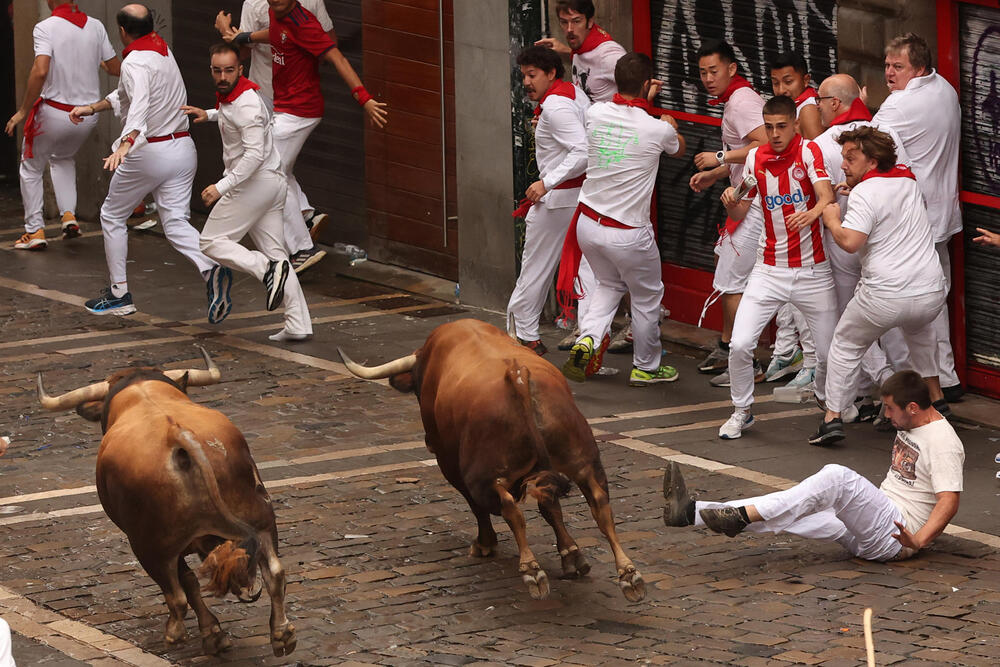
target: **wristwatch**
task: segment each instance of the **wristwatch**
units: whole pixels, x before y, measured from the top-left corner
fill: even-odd
[[[721,166],[725,164],[725,158],[726,150],[720,150],[714,154],[720,165]]]

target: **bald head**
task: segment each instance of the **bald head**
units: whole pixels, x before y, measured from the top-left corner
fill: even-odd
[[[140,4],[130,4],[123,7],[117,14],[116,19],[122,34],[123,43],[127,44],[154,31],[154,24],[152,14],[147,6]]]
[[[848,110],[854,101],[860,97],[861,93],[860,87],[854,78],[847,74],[834,74],[823,80],[819,87],[821,121],[825,127],[829,127],[834,119]]]

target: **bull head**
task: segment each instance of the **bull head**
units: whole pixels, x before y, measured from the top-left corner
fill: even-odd
[[[338,353],[348,370],[357,377],[368,380],[389,378],[391,386],[402,392],[411,392],[415,390],[415,385],[412,372],[417,362],[417,357],[415,353],[386,363],[375,367],[366,367],[355,362],[338,346]]]
[[[120,371],[111,375],[107,380],[76,389],[59,396],[49,396],[44,389],[41,372],[37,378],[37,388],[38,398],[43,408],[53,411],[75,408],[80,415],[93,421],[98,421],[101,413],[101,404],[115,385],[138,372],[138,368],[130,371]],[[161,374],[184,389],[188,386],[202,386],[218,383],[221,378],[221,373],[204,348],[199,346],[206,364],[206,370],[190,369],[179,369],[165,371]]]

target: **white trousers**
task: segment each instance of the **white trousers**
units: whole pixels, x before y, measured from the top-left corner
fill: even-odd
[[[586,317],[592,302],[592,296],[597,286],[597,281],[592,268],[584,255],[581,259],[577,277],[580,284],[580,291],[582,295],[577,301],[577,323],[579,324]]]
[[[309,205],[294,175],[294,169],[297,158],[306,140],[320,122],[321,118],[305,118],[282,112],[276,112],[273,117],[271,129],[274,146],[280,157],[282,169],[287,179],[286,199],[283,210],[285,244],[289,255],[312,248],[314,244],[310,236],[302,214],[302,210],[308,210]]]
[[[910,555],[909,550],[902,554],[900,543],[891,536],[898,531],[895,522],[905,523],[902,513],[881,490],[849,468],[836,464],[830,464],[792,488],[758,497],[724,502],[696,502],[695,526],[704,526],[699,511],[706,508],[754,506],[764,521],[750,523],[745,531],[757,533],[776,533],[786,532],[806,538],[837,542],[853,555],[867,560],[882,561]]]
[[[75,214],[77,202],[75,155],[97,124],[96,116],[86,117],[81,125],[74,125],[69,119],[69,114],[43,102],[39,106],[35,118],[40,131],[33,141],[33,158],[26,158],[22,149],[19,173],[26,232],[33,233],[43,228],[43,173],[45,166],[49,166],[55,197],[60,214],[68,211]]]
[[[200,249],[210,258],[227,267],[247,273],[262,282],[270,260],[278,261],[287,259],[284,241],[282,212],[286,195],[286,180],[283,174],[275,172],[259,172],[251,178],[223,196],[213,207],[200,236]],[[310,317],[306,301],[296,274],[292,270],[287,277],[284,288],[284,327],[287,332],[297,334],[312,334]],[[238,242],[248,234],[257,250],[251,251]]]
[[[827,356],[834,330],[837,324],[836,299],[831,270],[828,263],[813,266],[792,268],[770,266],[759,262],[752,271],[735,317],[729,354],[729,365],[731,396],[735,408],[746,408],[752,405],[754,383],[753,356],[760,334],[782,305],[790,303],[797,307],[804,319],[804,326],[813,333],[817,359],[815,384],[817,394],[822,400],[826,369]]]
[[[850,406],[857,394],[855,387],[857,370],[865,353],[875,340],[891,329],[899,327],[909,349],[911,366],[923,377],[933,377],[937,372],[937,343],[932,324],[945,302],[945,290],[911,297],[889,298],[871,295],[862,282],[845,309],[836,328],[830,350],[826,383],[826,405],[831,411],[842,412]]]
[[[653,371],[659,368],[662,353],[659,324],[660,306],[664,293],[659,252],[656,245],[651,225],[627,229],[602,226],[581,212],[577,227],[577,237],[581,248],[592,269],[597,283],[580,325],[581,337],[590,335],[598,346],[608,332],[621,300],[626,291],[631,297],[633,340],[633,365],[642,370]]]
[[[803,368],[814,369],[816,365],[815,341],[803,315],[795,306],[789,303],[780,307],[776,316],[777,331],[774,346],[774,356],[789,357],[797,345],[801,345],[803,352]]]
[[[112,175],[108,193],[100,212],[107,264],[112,284],[126,282],[126,266],[128,250],[127,227],[126,221],[133,210],[147,194],[152,193],[166,238],[176,250],[185,256],[203,273],[211,269],[216,264],[199,250],[199,234],[189,222],[192,185],[197,165],[197,156],[194,144],[190,136],[144,145],[134,153],[129,153]]]

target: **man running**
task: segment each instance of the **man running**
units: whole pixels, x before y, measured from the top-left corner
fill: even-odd
[[[100,98],[99,69],[102,65],[111,75],[118,76],[121,66],[102,23],[88,16],[74,4],[57,0],[46,0],[53,16],[39,22],[33,29],[34,59],[21,108],[6,122],[6,133],[12,137],[17,126],[25,120],[23,147],[19,172],[22,198],[25,215],[25,233],[13,244],[16,250],[42,250],[46,248],[43,215],[43,171],[48,164],[56,200],[61,216],[63,239],[75,238],[81,234],[75,215],[77,199],[75,155],[96,125],[96,117],[78,125],[73,123],[68,114],[73,107]]]
[[[285,201],[286,180],[270,132],[270,114],[254,83],[242,76],[238,49],[230,44],[219,44],[210,48],[211,70],[217,93],[217,109],[206,112],[196,107],[184,106],[183,110],[195,118],[195,122],[217,121],[222,139],[225,173],[217,183],[207,186],[201,194],[203,202],[212,209],[200,236],[200,248],[209,257],[227,267],[248,273],[264,283],[266,294],[266,310],[274,310],[283,302],[285,318],[283,330],[270,336],[270,340],[304,340],[312,334],[309,312],[298,280],[291,268],[284,249],[282,207]],[[251,251],[238,243],[245,235],[249,235],[257,250]]]

